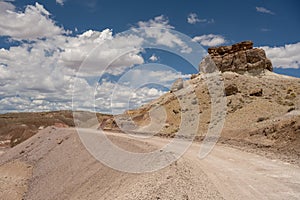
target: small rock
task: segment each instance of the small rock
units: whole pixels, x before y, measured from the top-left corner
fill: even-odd
[[[189,200],[189,196],[186,194],[185,194],[181,197],[185,200]]]
[[[173,110],[173,111],[174,114],[178,114],[180,112],[176,110]]]
[[[259,117],[257,120],[257,122],[261,122],[269,119],[268,117]]]
[[[59,144],[62,144],[63,140],[64,139],[57,139],[56,143],[57,141],[57,144],[61,145]]]
[[[197,104],[197,100],[195,99],[193,99],[191,103],[192,105],[196,105]]]
[[[237,86],[235,85],[227,85],[229,86],[225,87],[225,94],[226,96],[230,96],[235,94],[239,92]]]
[[[290,112],[296,109],[294,107],[290,107],[292,108],[289,108],[287,112],[289,113]]]
[[[263,91],[261,87],[260,89],[256,89],[251,91],[249,95],[252,96],[258,96],[258,97],[263,95]]]
[[[199,75],[197,74],[192,74],[190,78],[191,79],[193,79],[197,77]]]

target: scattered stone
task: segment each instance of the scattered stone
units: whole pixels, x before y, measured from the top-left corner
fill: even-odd
[[[198,103],[197,99],[193,99],[191,103],[192,105],[196,105]]]
[[[193,79],[199,76],[199,74],[192,74],[190,78],[191,79]]]
[[[233,84],[231,85],[227,85],[229,86],[225,87],[225,95],[228,96],[234,95],[238,93],[239,92],[237,86]]]
[[[289,113],[290,112],[295,110],[295,107],[290,107],[292,108],[289,108],[287,112]]]
[[[58,145],[62,144],[63,140],[64,139],[57,139],[56,141]]]
[[[186,194],[185,193],[182,197],[182,199],[187,200],[189,200],[189,196]]]
[[[255,96],[259,97],[263,95],[263,90],[261,87],[260,89],[256,89],[251,91],[249,95],[251,96]]]
[[[164,127],[167,128],[171,127],[170,126],[170,124],[166,123],[165,123]]]
[[[257,120],[257,122],[261,122],[269,119],[268,117],[259,117]]]
[[[176,110],[173,110],[173,111],[174,114],[178,114],[180,112]]]

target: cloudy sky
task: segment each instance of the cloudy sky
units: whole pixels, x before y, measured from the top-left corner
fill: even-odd
[[[300,77],[300,25],[300,4],[298,0],[276,1],[272,0],[216,1],[193,0],[187,1],[170,1],[112,0],[108,1],[94,0],[54,0],[34,1],[24,0],[20,1],[6,0],[0,0],[0,112],[57,110],[58,109],[72,109],[72,98],[74,109],[96,110],[102,112],[121,112],[125,109],[139,106],[163,94],[178,77],[188,78],[189,74],[197,72],[197,67],[183,59],[184,56],[196,55],[200,59],[209,46],[226,45],[245,40],[253,40],[255,46],[265,49],[274,66],[276,72]],[[179,32],[190,38],[202,48],[195,47],[175,32]],[[148,39],[155,43],[156,49],[147,49],[145,43]],[[139,28],[156,27],[145,32],[137,32]],[[129,30],[130,34],[123,33]]]

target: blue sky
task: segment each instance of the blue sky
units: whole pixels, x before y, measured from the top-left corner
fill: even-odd
[[[277,0],[249,0],[215,1],[199,0],[175,1],[113,0],[107,1],[85,0],[10,1],[0,0],[0,84],[2,88],[0,92],[0,112],[53,110],[62,109],[71,109],[72,105],[74,78],[80,67],[92,49],[106,41],[115,40],[108,49],[100,49],[101,56],[90,57],[90,62],[96,62],[100,65],[105,65],[114,59],[121,52],[125,52],[127,47],[139,47],[111,63],[112,67],[106,71],[104,77],[92,77],[85,72],[77,76],[80,83],[76,89],[77,92],[96,91],[96,106],[92,105],[90,101],[81,97],[86,95],[78,95],[78,108],[91,110],[92,107],[101,112],[110,112],[113,104],[121,110],[125,109],[129,98],[132,105],[139,106],[163,94],[174,80],[180,76],[187,78],[188,74],[195,73],[196,69],[183,59],[166,51],[158,50],[142,49],[140,38],[121,37],[116,42],[117,34],[131,29],[151,26],[171,29],[186,35],[194,40],[206,50],[209,46],[222,45],[228,45],[245,40],[254,40],[254,46],[263,48],[273,63],[275,72],[300,77],[300,25],[300,2],[296,0],[281,1]],[[135,91],[127,92],[128,86],[117,83],[119,78],[125,73],[131,72],[135,77],[142,72],[134,67],[149,63],[157,63],[172,67],[172,72],[165,69],[153,71],[144,70],[140,78],[145,78],[145,73],[149,80],[165,81],[159,87],[149,84]],[[180,42],[182,38],[175,38],[172,32],[168,32],[166,45],[185,48]],[[111,102],[111,90],[117,86],[123,90],[114,97],[117,102]],[[96,89],[94,84],[98,85]]]

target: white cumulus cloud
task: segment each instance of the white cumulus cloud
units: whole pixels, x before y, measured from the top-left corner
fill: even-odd
[[[64,4],[65,0],[56,0],[56,3],[60,4],[62,7]]]
[[[174,81],[179,78],[190,78],[190,75],[183,75],[179,72],[172,70],[162,69],[153,71],[152,69],[144,68],[133,68],[122,77],[119,81],[115,83],[108,81],[104,81],[100,83],[97,87],[95,97],[96,95],[96,106],[98,111],[105,112],[110,109],[113,109],[115,113],[121,113],[126,110],[136,108],[143,105],[152,100],[156,99],[166,92],[166,88],[170,88]],[[161,88],[155,88],[146,84],[155,84],[161,86]],[[161,89],[165,87],[165,90]]]
[[[174,27],[169,24],[169,20],[163,15],[159,15],[161,16],[157,16],[153,19],[148,20],[150,21],[140,21],[138,22],[138,26],[142,28],[151,27],[167,29],[173,29]]]
[[[215,46],[221,45],[225,43],[226,43],[226,41],[224,37],[220,35],[210,34],[206,35],[196,36],[192,39],[194,40],[192,41],[199,42],[201,45],[210,47]]]
[[[158,57],[154,54],[153,53],[149,59],[150,60],[154,62],[158,60]]]
[[[180,38],[180,36],[169,30],[171,30],[175,28],[169,24],[169,21],[165,16],[161,15],[147,21],[139,21],[138,24],[139,28],[143,28],[145,32],[142,36],[148,39],[155,39],[156,44],[166,46],[172,48],[176,47],[180,48],[180,52],[183,53],[191,53],[192,49],[188,47],[186,43]]]
[[[198,17],[196,13],[190,13],[187,18],[187,22],[191,24],[194,24],[201,21]]]
[[[12,3],[6,2],[0,2],[0,36],[8,36],[15,40],[35,40],[41,38],[46,38],[65,33],[69,33],[62,28],[57,26],[54,21],[49,18],[50,14],[41,4],[37,3],[34,5],[27,5],[24,11],[25,12],[17,11]]]
[[[267,57],[271,59],[274,68],[292,68],[299,69],[300,67],[300,42],[297,43],[293,44],[287,44],[283,46],[274,47],[262,46],[264,47],[260,47],[266,51],[266,53]]]
[[[141,55],[144,38],[140,36],[119,34],[114,35],[112,29],[105,29],[101,31],[89,30],[75,35],[65,34],[69,32],[58,26],[51,18],[51,13],[38,3],[26,6],[23,11],[16,8],[12,3],[0,1],[0,35],[9,37],[9,41],[18,40],[18,45],[9,47],[8,49],[0,48],[0,112],[23,111],[40,111],[45,110],[72,109],[72,97],[76,99],[75,106],[82,109],[93,110],[94,106],[92,97],[86,98],[84,94],[93,94],[95,90],[95,78],[99,77],[98,72],[109,66],[105,73],[111,77],[120,75],[133,66],[145,63]],[[173,28],[165,17],[159,16],[148,21],[138,23],[138,28],[158,27],[154,32],[147,28],[144,37],[153,39],[158,44],[168,46],[187,51],[187,46],[178,36],[167,30]],[[158,88],[145,86],[130,93],[132,105],[140,105],[161,95],[164,91]],[[109,112],[111,107],[110,101],[106,101],[109,97],[111,87],[119,86],[114,81],[100,84],[100,89],[96,91],[98,103],[97,111]],[[170,84],[176,78],[180,76],[176,73],[164,72],[150,72],[146,72],[150,81],[164,81]],[[117,97],[116,102],[118,109],[125,109],[124,96],[129,86],[122,85],[120,93]],[[145,80],[145,75],[137,70],[134,74],[137,78],[131,80],[136,83],[140,79]],[[76,80],[79,84],[74,87],[75,76],[81,66],[80,73]],[[155,55],[150,59],[155,60]],[[104,95],[104,91],[109,92]]]
[[[214,19],[201,19],[197,17],[199,16],[195,13],[190,13],[187,18],[187,22],[190,24],[203,23],[214,23]]]
[[[275,13],[270,10],[267,9],[263,7],[256,7],[256,11],[262,13],[274,15]]]
[[[38,40],[33,43],[23,43],[19,46],[10,47],[9,49],[0,49],[0,83],[1,87],[0,96],[3,102],[0,106],[1,111],[14,110],[25,111],[42,110],[52,110],[57,103],[56,109],[71,109],[71,105],[73,90],[74,76],[84,60],[89,60],[83,65],[83,69],[76,80],[82,82],[82,88],[76,88],[82,94],[88,91],[93,91],[93,85],[88,83],[86,77],[91,76],[100,76],[96,73],[102,70],[107,64],[111,64],[112,70],[105,73],[118,74],[122,74],[125,69],[135,64],[142,64],[145,60],[136,52],[131,52],[120,57],[117,57],[120,55],[139,44],[139,40],[125,37],[119,37],[113,40],[112,30],[106,29],[102,31],[88,31],[82,34],[75,36],[67,36],[63,35],[57,36],[44,40]],[[82,98],[81,106],[92,109],[93,105],[93,100],[87,102]],[[33,101],[39,99],[41,95],[44,96],[43,101]],[[34,102],[39,102],[41,105],[34,107]],[[21,101],[9,101],[12,97]],[[100,51],[91,51],[98,46]],[[108,44],[100,46],[107,41]],[[22,102],[22,107],[18,105]],[[115,42],[109,42],[110,40]]]

